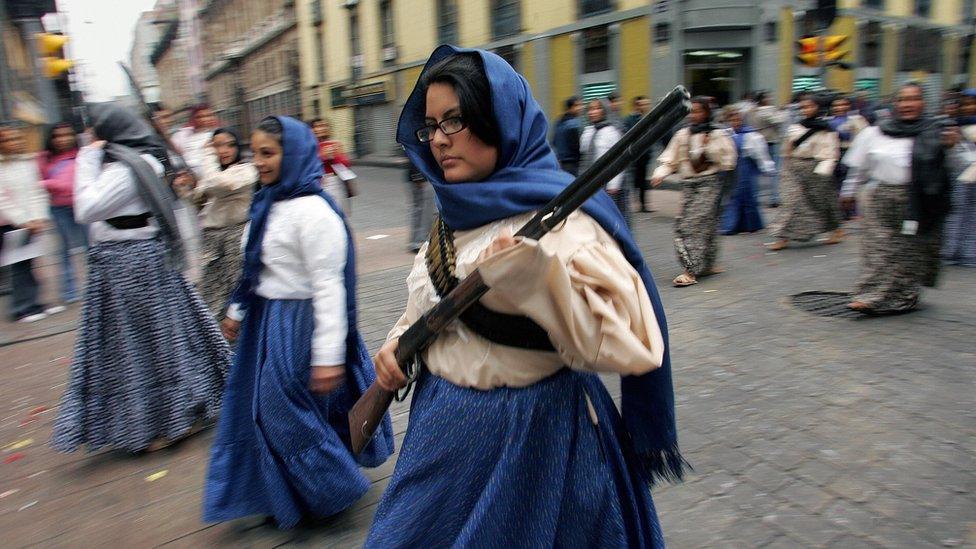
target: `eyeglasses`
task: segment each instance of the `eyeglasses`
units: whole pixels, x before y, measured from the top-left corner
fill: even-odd
[[[458,133],[467,127],[461,116],[453,116],[445,119],[437,123],[425,125],[416,131],[416,137],[422,143],[427,143],[433,140],[435,133],[438,128],[446,135],[450,135]]]

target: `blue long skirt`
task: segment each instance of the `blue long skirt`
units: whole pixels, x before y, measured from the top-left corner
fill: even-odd
[[[314,320],[311,300],[271,300],[255,297],[242,327],[234,360],[225,389],[223,410],[211,455],[204,496],[204,522],[226,521],[249,515],[271,515],[282,529],[292,527],[303,517],[325,517],[346,509],[366,492],[370,483],[359,469],[359,465],[374,466],[381,464],[392,452],[392,437],[387,424],[357,461],[350,451],[347,413],[356,398],[368,387],[372,372],[347,370],[346,384],[323,397],[308,390]],[[367,356],[359,370],[372,367]]]
[[[489,391],[462,388],[436,376],[424,373],[413,400],[409,424],[392,479],[378,507],[366,547],[663,547],[664,541],[650,494],[633,467],[625,442],[621,442],[622,422],[607,391],[596,376],[566,369],[526,388],[502,388]],[[587,403],[587,395],[594,406],[599,425],[593,424]]]
[[[758,205],[756,180],[759,175],[754,171],[740,169],[737,178],[736,185],[722,215],[721,226],[720,230],[722,234],[729,235],[745,232],[749,233],[764,229],[764,223]]]

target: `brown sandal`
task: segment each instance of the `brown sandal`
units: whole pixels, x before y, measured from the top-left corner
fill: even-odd
[[[789,244],[789,240],[779,240],[772,243],[767,244],[768,249],[774,251],[778,251],[787,248]]]
[[[683,273],[674,278],[672,282],[675,287],[684,287],[692,285],[697,284],[697,280],[691,275],[687,273]]]
[[[839,229],[833,233],[829,239],[825,241],[825,245],[833,245],[841,243],[844,239],[846,235],[843,230]]]

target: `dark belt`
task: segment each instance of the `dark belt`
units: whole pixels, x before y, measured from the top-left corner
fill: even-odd
[[[104,221],[115,229],[124,230],[135,229],[147,227],[149,225],[148,220],[152,217],[151,213],[147,212],[142,214],[112,217]]]

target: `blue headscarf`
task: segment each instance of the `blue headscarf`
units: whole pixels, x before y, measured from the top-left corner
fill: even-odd
[[[275,202],[310,195],[319,195],[342,220],[346,230],[347,252],[344,274],[347,318],[346,359],[345,365],[347,385],[353,401],[360,396],[360,388],[369,386],[376,377],[368,350],[358,331],[356,296],[356,270],[354,242],[343,212],[320,185],[324,173],[318,150],[318,142],[312,131],[305,123],[289,117],[276,117],[283,127],[282,143],[283,153],[279,181],[271,185],[263,185],[253,198],[250,210],[250,226],[244,254],[243,273],[231,301],[245,310],[254,295],[262,265],[261,259],[262,243],[270,210]],[[360,464],[370,467],[380,465],[392,451],[392,428],[388,414],[384,419],[380,431],[357,458]]]
[[[415,131],[425,124],[426,91],[419,83],[406,102],[397,129],[397,139],[413,163],[432,184],[441,217],[454,230],[470,230],[498,220],[540,209],[573,181],[573,177],[560,169],[546,139],[548,123],[524,78],[515,72],[501,57],[486,51],[442,45],[432,53],[421,76],[437,63],[457,53],[474,53],[480,58],[490,85],[493,109],[501,136],[496,171],[483,181],[454,184],[447,183],[428,146],[416,138]],[[652,484],[658,478],[681,479],[684,462],[678,449],[666,321],[663,306],[650,272],[617,207],[602,189],[583,205],[583,210],[600,224],[617,242],[628,261],[640,275],[650,297],[665,344],[663,363],[660,368],[641,376],[622,376],[622,416],[645,479]]]

